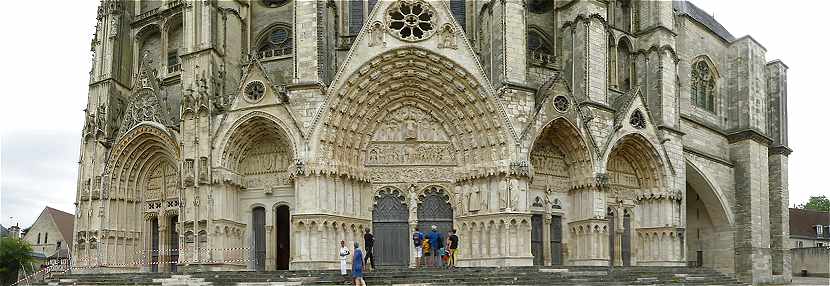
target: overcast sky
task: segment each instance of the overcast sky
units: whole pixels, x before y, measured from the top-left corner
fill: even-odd
[[[76,189],[76,180],[83,115],[87,97],[90,62],[90,44],[96,18],[97,0],[81,0],[65,1],[4,1],[6,13],[0,18],[3,40],[0,50],[2,66],[0,70],[4,91],[0,97],[0,214],[0,223],[19,222],[21,226],[29,226],[46,205],[74,214],[73,202]],[[789,66],[789,93],[790,147],[795,151],[790,157],[790,205],[804,202],[809,196],[829,192],[824,179],[830,160],[826,147],[829,118],[819,115],[827,115],[830,98],[825,90],[828,79],[826,70],[830,65],[826,50],[828,46],[826,12],[830,10],[830,1],[695,0],[697,5],[710,13],[736,37],[750,34],[767,49],[767,60],[780,59]],[[31,11],[33,2],[36,14],[22,12]]]

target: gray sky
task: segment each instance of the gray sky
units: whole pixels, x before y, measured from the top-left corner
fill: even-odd
[[[0,224],[9,225],[10,217],[22,226],[29,226],[44,207],[49,206],[72,213],[75,189],[83,115],[87,97],[90,62],[90,45],[96,19],[97,0],[74,0],[70,1],[5,1],[6,11],[13,11],[0,18],[4,39],[0,52],[3,56],[0,72],[5,91],[0,98],[0,217]],[[736,37],[750,34],[767,48],[767,60],[780,59],[789,66],[789,94],[790,146],[795,151],[790,157],[789,173],[791,204],[804,202],[811,195],[827,193],[823,162],[830,162],[830,157],[823,147],[827,142],[825,119],[815,119],[817,115],[826,115],[830,100],[823,87],[829,80],[824,69],[830,66],[826,50],[829,45],[825,29],[828,25],[826,11],[830,11],[830,1],[697,0],[692,2],[712,14]],[[37,14],[23,13],[32,9],[32,3],[36,3]]]

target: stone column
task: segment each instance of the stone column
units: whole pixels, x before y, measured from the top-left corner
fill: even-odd
[[[550,236],[551,228],[551,224],[552,222],[551,215],[549,212],[545,212],[543,220],[543,259],[544,257],[543,265],[549,266],[552,264],[551,247],[552,249],[551,242],[551,234]]]
[[[786,75],[788,67],[780,61],[775,60],[765,65],[765,75],[767,82],[767,133],[772,140],[772,146],[768,151],[769,179],[770,227],[771,237],[772,275],[780,275],[776,282],[788,283],[792,278],[791,259],[787,243],[789,238],[788,183],[788,157],[792,150],[788,148],[787,87]]]

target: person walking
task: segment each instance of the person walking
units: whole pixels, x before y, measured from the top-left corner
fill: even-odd
[[[440,254],[440,250],[442,246],[442,238],[440,232],[437,231],[437,226],[433,225],[431,231],[428,236],[430,243],[431,252],[430,253],[432,258],[433,264],[432,266],[438,267],[442,267],[442,260]]]
[[[424,239],[424,235],[421,231],[420,233],[418,226],[417,228],[416,226],[415,231],[412,235],[412,240],[414,245],[415,251],[415,266],[416,268],[421,267],[421,258],[422,258],[424,254],[422,244]]]
[[[364,236],[365,256],[364,261],[363,261],[366,266],[367,271],[371,269],[372,270],[376,269],[374,264],[375,260],[373,256],[374,236],[371,234],[370,229],[366,229]],[[371,259],[371,264],[369,262]],[[367,267],[371,266],[371,268]]]
[[[353,284],[357,286],[366,286],[363,276],[364,255],[360,248],[359,242],[354,242],[354,252],[352,264],[352,272]]]
[[[459,241],[459,239],[456,233],[456,229],[452,229],[449,234],[448,243],[449,254],[448,263],[448,268],[455,269],[456,267],[455,262],[456,264],[456,257]]]
[[[344,276],[348,275],[347,270],[347,261],[348,257],[350,254],[349,250],[345,245],[345,241],[341,240],[340,245],[341,243],[341,247],[339,252],[340,260],[341,275]]]

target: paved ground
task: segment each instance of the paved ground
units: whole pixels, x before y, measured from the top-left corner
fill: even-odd
[[[791,285],[830,285],[830,278],[822,277],[793,277],[793,281]]]

